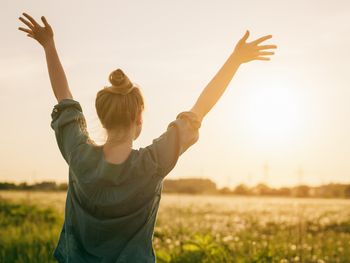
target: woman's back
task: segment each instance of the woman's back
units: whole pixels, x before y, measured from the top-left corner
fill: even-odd
[[[102,157],[101,150],[91,145],[83,147],[84,159],[78,158],[72,162],[70,173],[69,191],[67,195],[65,226],[55,254],[58,258],[62,247],[71,250],[64,254],[69,256],[75,263],[78,258],[83,262],[154,262],[154,255],[152,245],[152,235],[161,193],[161,178],[157,177],[152,168],[145,169],[142,160],[144,152],[134,150],[123,164],[117,165],[105,162]]]

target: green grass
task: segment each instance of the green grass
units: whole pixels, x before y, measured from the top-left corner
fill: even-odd
[[[212,197],[164,195],[162,202],[154,235],[154,245],[158,262],[184,263],[199,262],[274,262],[280,263],[293,262],[350,262],[350,200],[323,200],[301,199]],[[64,203],[64,198],[52,197],[56,202],[54,206],[50,206],[50,193],[44,193],[47,197],[42,203],[32,195],[29,203],[26,198],[14,198],[10,200],[0,199],[0,262],[55,262],[52,256],[63,220],[62,211]],[[61,207],[56,204],[62,202]]]
[[[11,262],[15,263],[34,262],[55,262],[52,256],[53,250],[54,249],[63,219],[59,216],[58,212],[51,208],[42,208],[24,203],[15,203],[3,200],[0,199],[0,262]]]

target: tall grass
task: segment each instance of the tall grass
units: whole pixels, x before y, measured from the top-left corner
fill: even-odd
[[[15,263],[34,262],[40,263],[43,262],[54,262],[52,255],[59,233],[62,221],[62,217],[52,208],[43,208],[25,203],[16,203],[10,202],[0,199],[0,262],[11,262]]]

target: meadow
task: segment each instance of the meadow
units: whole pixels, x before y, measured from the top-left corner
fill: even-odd
[[[293,262],[350,262],[350,200],[342,199],[319,199],[213,196],[163,194],[154,235],[154,246],[157,256],[157,262],[185,263],[196,262],[276,262],[280,263]],[[0,262],[38,262],[55,262],[52,253],[56,244],[63,220],[65,192],[34,192],[0,191]]]

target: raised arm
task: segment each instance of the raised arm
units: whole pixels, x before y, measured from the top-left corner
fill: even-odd
[[[53,35],[54,37],[53,31],[51,27],[48,23],[45,17],[40,17],[44,25],[43,27],[36,22],[29,14],[23,13],[24,18],[22,17],[19,18],[28,28],[19,27],[18,29],[26,33],[28,37],[30,37],[38,41],[42,46],[44,48],[51,85],[55,96],[58,102],[64,99],[71,99],[73,98],[69,88],[65,73],[61,64],[55,45]]]
[[[272,45],[263,45],[259,46],[259,44],[271,38],[273,36],[269,35],[260,38],[250,43],[246,42],[249,36],[249,31],[246,32],[242,39],[240,39],[235,48],[233,52],[226,61],[225,63],[211,81],[209,82],[200,95],[194,106],[192,107],[191,111],[197,114],[197,115],[201,121],[205,116],[212,108],[217,102],[220,98],[226,89],[240,65],[247,62],[255,60],[261,60],[266,61],[271,59],[268,56],[275,54],[273,52],[265,50],[274,49],[278,46]]]

